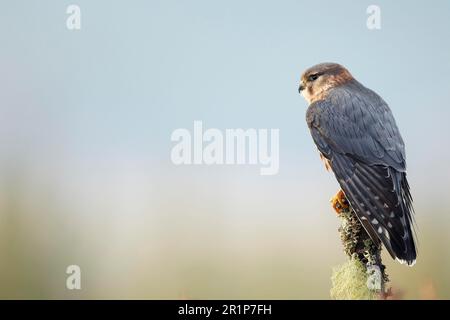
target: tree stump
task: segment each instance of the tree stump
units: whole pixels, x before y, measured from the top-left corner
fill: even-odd
[[[339,216],[341,220],[341,226],[339,229],[341,240],[344,247],[344,251],[347,255],[349,259],[347,263],[334,269],[332,277],[333,286],[330,292],[332,299],[379,299],[385,297],[386,293],[386,285],[388,278],[381,257],[381,245],[374,244],[370,237],[358,219],[353,209],[350,207],[342,210]]]

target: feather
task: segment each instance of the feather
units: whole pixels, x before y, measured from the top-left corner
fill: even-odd
[[[349,202],[365,229],[376,244],[382,242],[392,257],[411,265],[414,263],[417,255],[415,241],[412,200],[406,176],[406,167],[404,143],[388,105],[375,93],[361,85],[356,80],[352,80],[331,90],[324,100],[316,101],[309,106],[307,113],[307,120],[313,139],[322,155],[329,160],[334,173]]]

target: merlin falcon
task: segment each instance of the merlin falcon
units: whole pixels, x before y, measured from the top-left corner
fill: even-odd
[[[389,106],[380,96],[354,79],[347,69],[337,63],[322,63],[309,68],[302,74],[299,91],[309,104],[306,115],[306,120],[313,139],[327,168],[332,170],[341,188],[331,201],[338,215],[343,208],[351,207],[374,243],[379,246],[383,244],[392,257],[403,263],[413,265],[416,260],[416,250],[413,215],[412,199],[406,175],[405,146]]]

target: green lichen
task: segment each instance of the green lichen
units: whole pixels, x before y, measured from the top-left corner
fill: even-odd
[[[379,295],[377,291],[370,290],[367,286],[368,274],[367,276],[365,264],[355,258],[352,258],[344,264],[333,269],[332,279],[332,287],[330,291],[331,298],[337,300],[373,300],[378,299]]]
[[[330,292],[332,299],[376,299],[385,293],[385,283],[389,281],[385,268],[381,260],[381,246],[374,243],[362,225],[352,208],[343,208],[340,213],[341,223],[339,230],[345,253],[347,254],[349,261],[333,270],[332,280],[333,286]]]

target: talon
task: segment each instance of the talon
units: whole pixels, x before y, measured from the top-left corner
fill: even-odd
[[[349,208],[349,205],[344,193],[342,190],[339,190],[334,197],[331,198],[330,201],[334,210],[335,210],[338,215],[342,213],[342,211],[343,211]]]

